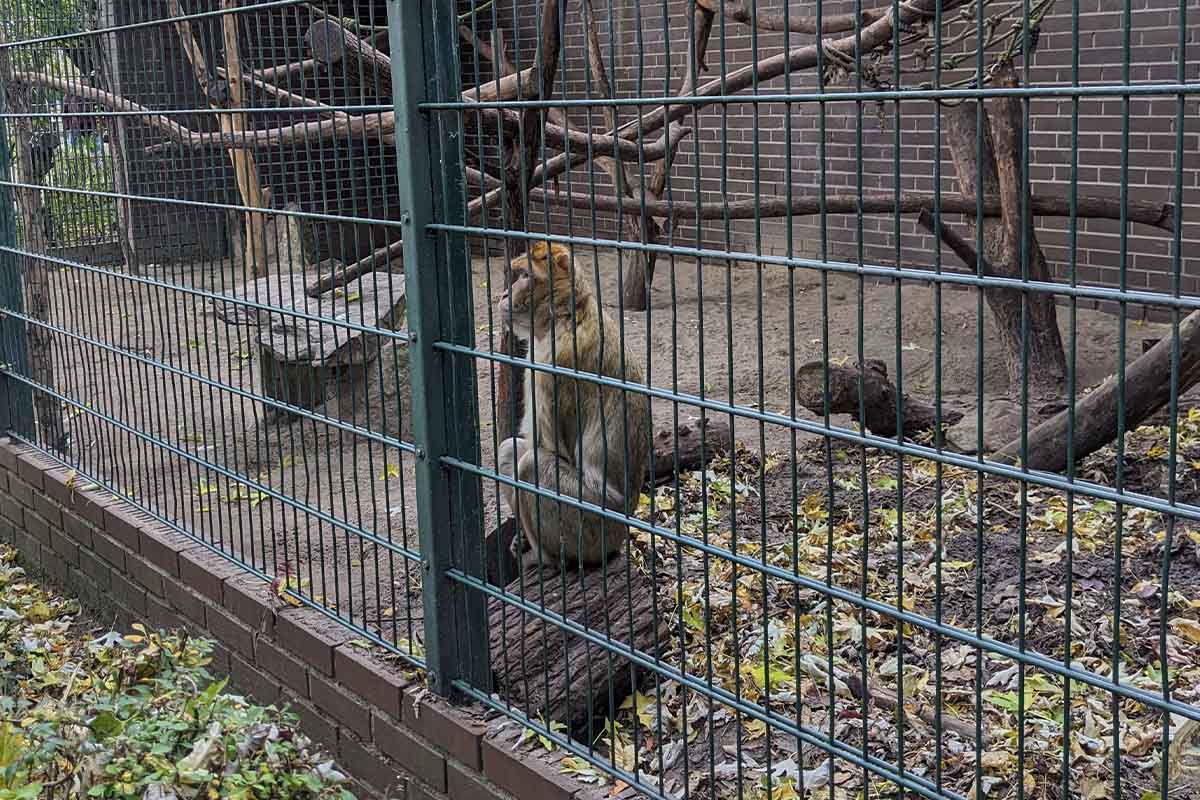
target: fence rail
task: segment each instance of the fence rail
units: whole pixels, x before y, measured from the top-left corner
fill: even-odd
[[[1046,0],[1013,4],[756,0],[350,0],[337,4],[216,0],[0,0],[0,427],[106,489],[421,671],[431,689],[515,720],[512,746],[561,750],[566,774],[652,797],[1186,797],[1200,789],[1200,434],[1200,268],[1191,256],[1200,161],[1187,0]]]

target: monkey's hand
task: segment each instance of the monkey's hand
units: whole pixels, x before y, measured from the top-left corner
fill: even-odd
[[[512,330],[512,306],[509,290],[505,290],[501,295],[495,306],[496,310],[496,314],[500,321],[501,328],[504,330]]]

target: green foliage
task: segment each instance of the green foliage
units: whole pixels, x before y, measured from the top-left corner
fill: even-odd
[[[115,199],[108,197],[50,190],[43,193],[44,202],[50,211],[54,242],[66,245],[108,241],[116,238],[117,218]],[[70,145],[64,142],[57,152],[53,168],[47,176],[45,183],[50,187],[93,192],[113,192],[112,158],[96,153],[93,137],[89,136]]]
[[[49,594],[27,580],[9,548],[0,549],[0,800],[39,799],[50,786],[72,786],[72,797],[110,798],[114,800],[224,798],[239,800],[349,800],[344,777],[296,728],[295,716],[275,708],[253,705],[240,696],[225,693],[225,681],[214,681],[205,668],[210,660],[211,642],[146,630],[138,625],[130,635],[111,633],[90,642],[71,628],[78,605]]]
[[[0,22],[4,27],[6,41],[15,42],[60,36],[85,31],[95,14],[95,0],[0,0]],[[64,56],[61,47],[73,45],[72,40],[49,41],[16,48],[12,51],[13,67],[18,70],[44,70],[46,66]]]

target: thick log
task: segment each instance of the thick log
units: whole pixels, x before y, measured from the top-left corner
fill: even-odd
[[[541,132],[546,146],[559,151],[589,152],[598,159],[616,157],[636,161],[640,159],[649,162],[661,159],[673,148],[677,148],[679,140],[692,130],[685,127],[682,131],[649,143],[638,142],[615,136],[567,127],[553,122],[546,122]],[[464,110],[464,124],[470,128],[478,124],[485,130],[492,131],[502,128],[505,134],[516,137],[523,131],[521,115],[512,110],[481,107]]]
[[[661,430],[654,435],[652,457],[648,462],[645,482],[650,485],[658,485],[671,481],[675,475],[704,468],[716,455],[731,451],[733,446],[732,435],[728,421],[706,415],[703,419],[684,420],[678,426]]]
[[[886,365],[881,360],[867,360],[861,371],[862,387],[862,400],[860,408],[860,366],[829,367],[829,412],[849,414],[875,435],[888,437],[895,436],[899,429],[897,414],[897,389],[888,378]],[[797,401],[814,414],[824,415],[824,361],[813,361],[799,366],[796,375]],[[902,399],[903,431],[906,437],[935,428],[935,406],[905,394]],[[962,415],[954,411],[942,409],[942,424],[951,424],[961,419]]]
[[[532,717],[565,724],[571,733],[596,735],[602,728],[600,720],[612,717],[616,711],[609,702],[619,704],[635,688],[644,673],[630,661],[513,605],[520,600],[576,623],[644,653],[654,653],[657,645],[666,641],[666,616],[659,611],[652,582],[622,554],[601,567],[561,574],[549,566],[540,576],[533,571],[504,587],[509,599],[492,598],[489,602],[491,651],[496,690],[503,698]]]
[[[12,189],[22,227],[22,248],[33,255],[25,258],[21,273],[29,317],[37,322],[49,323],[51,319],[50,263],[38,256],[49,252],[42,188],[23,184]],[[33,156],[32,104],[28,86],[12,82],[11,49],[0,48],[0,88],[4,93],[6,110],[11,116],[9,123],[15,143],[15,169],[17,182],[24,184],[39,184]],[[54,390],[53,337],[49,328],[42,324],[30,324],[25,327],[28,343],[29,378],[36,384]],[[66,454],[69,445],[59,401],[46,391],[34,390],[38,442]],[[0,24],[0,46],[6,43],[5,27]]]
[[[1166,336],[1126,367],[1124,375],[1125,391],[1124,406],[1126,431],[1131,431],[1171,401],[1173,336]],[[1072,440],[1075,463],[1115,440],[1118,426],[1119,383],[1115,374],[1077,402],[1075,407]],[[1032,470],[1063,471],[1067,466],[1067,442],[1069,411],[1062,411],[1034,428],[1027,437],[1028,448],[1025,466]],[[1178,392],[1182,394],[1200,381],[1200,312],[1193,312],[1182,321],[1179,330]],[[1019,437],[999,450],[994,457],[998,461],[1013,464],[1020,462],[1021,442]]]
[[[257,89],[279,101],[282,106],[293,107],[305,107],[318,109],[331,115],[345,115],[345,113],[318,101],[298,95],[280,88],[248,72],[244,72],[240,77],[243,84]],[[219,78],[228,80],[230,74],[222,67],[217,67],[216,72]]]
[[[698,215],[700,219],[753,219],[757,216],[764,218],[821,214],[822,200],[814,196],[794,196],[790,203],[786,198],[768,196],[742,201],[706,203],[669,203],[646,196],[644,202],[646,214],[673,218],[676,222],[685,223]],[[857,213],[860,205],[864,214],[916,213],[935,208],[934,194],[903,193],[898,202],[893,192],[863,195],[827,195],[823,204],[826,213],[842,214]],[[618,201],[615,196],[568,193],[545,189],[535,189],[530,198],[578,208],[640,214],[642,199]],[[1128,203],[1128,220],[1168,231],[1173,231],[1173,204]],[[1082,218],[1122,219],[1120,200],[1090,196],[1080,196],[1076,216]],[[1033,196],[1029,200],[1031,215],[1065,217],[1071,215],[1068,198]],[[976,201],[973,194],[943,194],[939,200],[943,214],[976,215]],[[1001,217],[1002,207],[998,194],[985,195],[983,206],[984,217]],[[499,202],[489,194],[490,206]]]

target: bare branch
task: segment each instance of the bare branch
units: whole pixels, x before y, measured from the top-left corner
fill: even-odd
[[[963,262],[970,272],[975,273],[979,271],[980,265],[979,255],[974,247],[961,234],[944,224],[935,221],[930,209],[922,208],[918,216],[918,224],[936,236],[952,250]],[[985,260],[982,265],[983,274],[989,274],[992,268]]]

